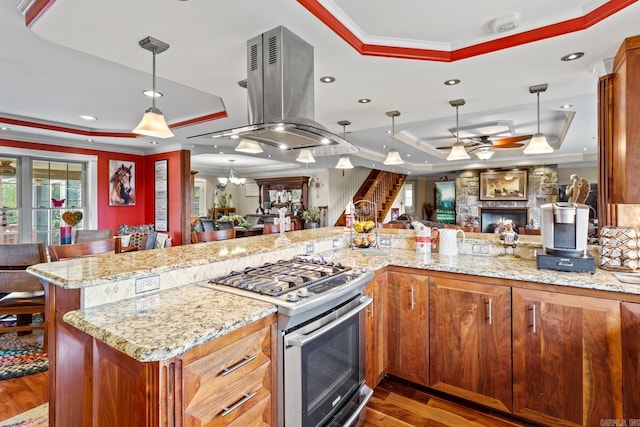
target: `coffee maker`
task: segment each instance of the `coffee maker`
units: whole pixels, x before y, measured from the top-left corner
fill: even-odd
[[[541,205],[541,233],[544,253],[537,255],[537,267],[561,271],[571,271],[595,273],[595,259],[587,253],[587,246],[589,215],[589,206],[583,204],[563,202],[545,204]]]

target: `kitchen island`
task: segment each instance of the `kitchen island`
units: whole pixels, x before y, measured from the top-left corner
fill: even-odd
[[[632,393],[623,406],[621,379],[637,378],[637,344],[640,295],[640,286],[620,282],[609,272],[598,269],[595,274],[538,270],[534,259],[471,255],[441,257],[437,254],[415,254],[411,231],[387,230],[379,232],[388,245],[379,249],[353,250],[344,247],[349,235],[341,228],[325,228],[286,233],[292,243],[275,247],[275,235],[186,246],[128,254],[109,255],[34,266],[29,270],[48,282],[48,300],[59,291],[74,293],[74,301],[49,319],[50,337],[59,337],[49,340],[54,372],[64,365],[55,366],[56,353],[67,345],[69,336],[79,336],[93,348],[104,346],[115,349],[136,362],[164,364],[233,332],[235,328],[226,326],[203,329],[203,325],[231,313],[245,318],[236,327],[248,326],[252,319],[264,318],[275,308],[251,301],[243,311],[235,307],[214,309],[218,292],[197,285],[209,278],[235,270],[308,252],[319,252],[335,261],[354,268],[369,268],[377,271],[376,289],[387,299],[386,316],[380,316],[382,306],[377,310],[382,336],[378,336],[379,346],[370,350],[383,353],[376,374],[367,380],[370,384],[387,371],[401,377],[411,371],[409,362],[430,366],[430,374],[420,382],[437,389],[539,422],[554,424],[559,418],[568,425],[582,425],[573,413],[585,412],[585,419],[632,417],[637,404]],[[522,407],[518,407],[520,387],[528,382],[529,359],[517,359],[521,343],[527,343],[527,331],[518,330],[520,322],[531,331],[531,316],[537,308],[537,331],[543,330],[545,318],[563,312],[572,319],[568,325],[591,326],[592,337],[606,335],[605,348],[599,352],[589,344],[581,351],[573,336],[556,337],[560,342],[575,343],[561,350],[579,354],[578,363],[597,353],[595,362],[608,364],[602,375],[591,375],[590,371],[571,372],[571,378],[580,377],[580,396],[611,390],[604,409],[593,408],[589,402],[573,402],[574,407],[558,411],[554,408],[528,407],[533,397],[524,398]],[[514,376],[514,383],[493,385],[500,393],[483,390],[448,377],[453,370],[444,366],[438,352],[446,344],[438,334],[442,328],[450,329],[452,338],[460,319],[443,317],[442,312],[454,312],[455,304],[470,295],[481,295],[480,299],[461,310],[483,324],[488,310],[497,310],[494,324],[508,325],[508,331],[501,331],[502,360],[509,354],[508,376],[503,365],[498,370],[504,378]],[[426,354],[427,359],[403,360],[387,350],[399,345],[415,346],[417,340],[402,341],[403,332],[411,321],[410,312],[404,312],[403,289],[418,298],[418,291],[429,287],[422,300],[412,300],[411,305],[422,309],[422,323],[417,325],[427,342],[416,353]],[[135,296],[135,281],[158,274],[161,290]],[[525,318],[511,309],[512,300],[515,307],[522,303],[522,311],[531,314]],[[488,236],[468,234],[469,241],[482,243]],[[573,305],[587,301],[586,308],[577,314]],[[533,238],[522,245],[534,248],[540,243]],[[488,367],[487,360],[476,360],[472,364],[485,363],[480,372]],[[51,377],[54,400],[56,383],[54,373]],[[541,296],[549,299],[541,303],[530,303]],[[561,392],[563,382],[556,380],[555,387]],[[392,345],[384,336],[400,339]],[[636,360],[636,365],[623,364],[623,360]],[[597,329],[604,322],[608,330]],[[510,356],[514,352],[513,368]],[[100,295],[108,295],[106,302]]]

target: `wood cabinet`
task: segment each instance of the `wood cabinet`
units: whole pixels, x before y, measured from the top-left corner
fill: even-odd
[[[624,414],[623,418],[628,419],[636,419],[640,418],[640,392],[638,388],[638,383],[640,376],[640,304],[623,302],[621,306],[622,344],[623,353],[622,358],[623,402]]]
[[[374,388],[382,379],[386,373],[388,366],[388,357],[387,348],[388,344],[386,322],[387,303],[386,298],[386,292],[387,272],[378,272],[375,277],[369,284],[365,290],[365,294],[373,299],[372,304],[367,308],[365,325],[366,367],[365,379],[368,386]]]
[[[619,301],[535,290],[512,288],[513,344],[513,413],[531,420],[550,425],[584,426],[599,425],[602,419],[622,419],[622,357]]]
[[[225,216],[235,215],[236,213],[236,208],[234,207],[228,208],[230,207],[221,208],[223,207],[214,207],[212,210],[212,219],[217,221],[221,217],[227,215]]]
[[[431,277],[429,288],[429,327],[430,331],[429,358],[430,386],[435,389],[461,397],[500,410],[510,412],[512,408],[511,320],[511,288],[507,286],[497,286],[451,278]]]
[[[291,204],[280,201],[280,203],[270,197],[270,191],[283,192],[294,190],[299,190],[300,195],[299,202],[299,208],[303,210],[308,208],[308,189],[310,177],[306,176],[295,176],[293,177],[262,178],[255,180],[259,187],[259,204],[261,208],[264,202],[269,202],[277,207],[287,206],[291,211]]]
[[[50,384],[49,389],[49,423],[51,427],[81,426],[158,427],[207,425],[212,426],[235,425],[268,426],[277,425],[275,400],[276,368],[276,314],[263,318],[186,352],[181,356],[158,362],[140,362],[64,322],[62,318],[63,314],[79,307],[79,290],[61,288],[47,284],[46,292],[49,327]]]
[[[612,87],[613,93],[613,107],[610,116],[604,115],[600,113],[600,127],[610,130],[612,135],[610,153],[605,153],[606,159],[600,159],[600,168],[607,168],[607,184],[605,188],[610,192],[608,203],[613,204],[635,204],[640,203],[640,175],[627,172],[640,169],[640,99],[638,95],[640,88],[640,36],[636,36],[625,39],[614,58]],[[599,98],[601,103],[608,101],[601,90]],[[613,119],[608,122],[609,116]]]
[[[275,330],[270,324],[259,327],[250,325],[230,335],[222,337],[188,352],[182,358],[183,367],[182,376],[184,385],[182,398],[184,407],[184,425],[194,425],[221,426],[230,424],[248,426],[264,426],[275,425],[272,409],[276,407],[271,391],[275,367],[272,361],[272,342],[275,342]]]
[[[388,322],[388,335],[389,373],[419,384],[428,385],[428,360],[429,348],[428,335],[429,331],[428,316],[429,303],[428,292],[428,276],[394,271],[389,271],[387,276]]]

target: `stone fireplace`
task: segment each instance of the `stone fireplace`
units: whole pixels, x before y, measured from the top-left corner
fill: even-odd
[[[506,220],[511,220],[514,225],[514,231],[518,232],[518,227],[524,227],[527,225],[528,217],[528,207],[479,207],[480,230],[484,233],[492,233],[497,225],[502,223]]]

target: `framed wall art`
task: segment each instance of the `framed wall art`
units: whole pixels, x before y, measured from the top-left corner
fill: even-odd
[[[129,161],[113,160],[109,160],[109,206],[132,206],[136,204],[135,179],[135,162]]]
[[[168,160],[159,160],[155,162],[154,179],[155,221],[155,231],[168,231]]]
[[[436,217],[437,222],[448,224],[456,224],[456,198],[455,181],[442,181],[435,183]]]
[[[480,172],[480,200],[487,201],[526,201],[528,197],[527,170],[510,170],[508,171],[502,171]]]

